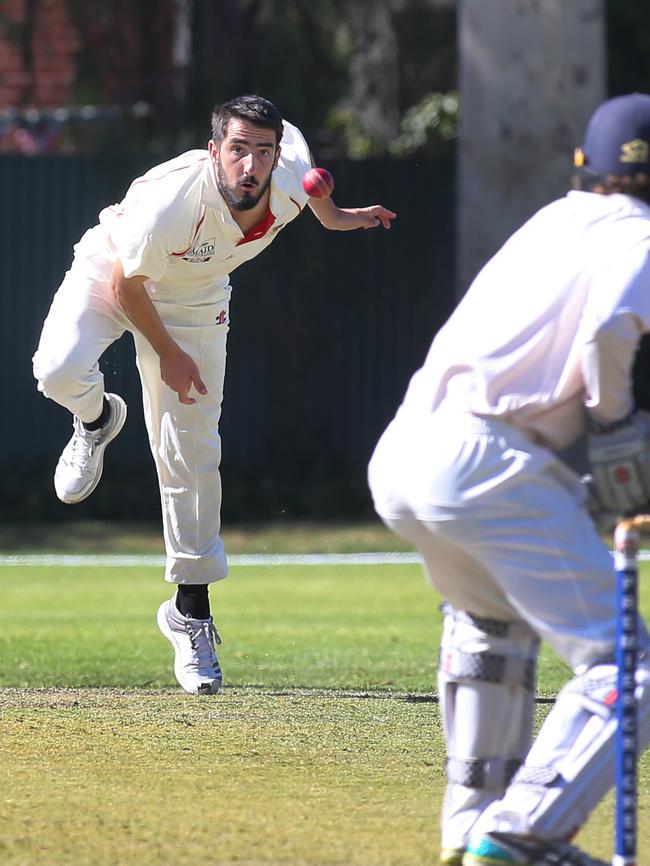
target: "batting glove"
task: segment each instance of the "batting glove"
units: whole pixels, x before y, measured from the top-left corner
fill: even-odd
[[[650,500],[650,414],[639,411],[620,421],[605,427],[594,427],[588,435],[588,456],[591,463],[592,492],[600,504],[601,510],[621,516],[633,513],[647,505]]]

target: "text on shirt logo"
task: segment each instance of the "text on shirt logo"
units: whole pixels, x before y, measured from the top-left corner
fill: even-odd
[[[214,256],[216,247],[216,238],[212,238],[204,241],[197,241],[190,250],[182,256],[183,260],[193,263],[199,263],[208,261]]]

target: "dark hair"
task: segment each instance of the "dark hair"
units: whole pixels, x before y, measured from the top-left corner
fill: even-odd
[[[229,122],[234,118],[248,121],[257,126],[271,129],[275,132],[277,143],[281,140],[283,132],[282,116],[274,104],[258,95],[245,95],[236,97],[221,105],[215,107],[212,114],[212,137],[215,142],[221,141],[227,134]]]
[[[612,174],[602,175],[588,169],[578,168],[573,174],[571,180],[571,187],[575,190],[594,192],[606,195],[621,193],[635,197],[643,201],[650,205],[650,175],[643,173],[637,173],[633,175],[616,175]]]

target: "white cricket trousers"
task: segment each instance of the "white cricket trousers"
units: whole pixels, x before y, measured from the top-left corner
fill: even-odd
[[[103,406],[104,382],[98,361],[103,352],[127,330],[133,334],[142,386],[145,420],[160,487],[166,559],[165,579],[171,583],[206,584],[225,578],[228,564],[220,534],[221,482],[219,472],[221,444],[218,428],[225,376],[228,300],[195,308],[159,302],[154,304],[167,330],[180,347],[194,359],[209,392],[205,397],[192,392],[198,403],[191,405],[181,404],[176,393],[161,380],[158,357],[146,339],[131,324],[104,281],[95,279],[73,265],[55,296],[45,322],[33,364],[39,390],[85,422],[98,418]]]
[[[418,546],[432,584],[455,609],[511,622],[524,622],[578,674],[611,653],[615,645],[615,600],[613,562],[584,507],[585,495],[578,477],[547,449],[534,443],[525,433],[504,422],[484,419],[443,409],[424,417],[401,410],[380,439],[369,466],[369,480],[376,510],[392,529]]]

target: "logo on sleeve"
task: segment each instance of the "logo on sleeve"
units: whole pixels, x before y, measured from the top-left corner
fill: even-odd
[[[204,241],[197,241],[190,250],[189,250],[181,257],[186,261],[193,263],[201,263],[209,261],[215,255],[216,238],[214,237]]]

